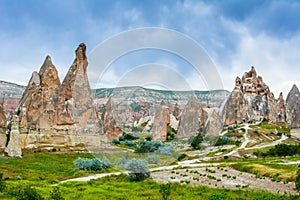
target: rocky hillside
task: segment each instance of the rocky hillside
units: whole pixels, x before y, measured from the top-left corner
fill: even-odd
[[[159,90],[151,89],[140,87],[120,87],[118,88],[102,88],[94,90],[94,95],[96,99],[99,99],[98,103],[101,103],[103,101],[107,101],[109,97],[113,97],[116,102],[121,103],[119,102],[130,104],[134,102],[142,101],[147,102],[159,103],[163,101],[168,104],[174,104],[178,103],[180,105],[185,105],[188,101],[194,92],[196,96],[205,107],[219,107],[222,103],[228,96],[229,92],[225,90],[200,91],[179,91]]]

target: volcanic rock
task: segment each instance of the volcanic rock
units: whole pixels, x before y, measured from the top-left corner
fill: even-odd
[[[56,92],[57,88],[60,84],[58,73],[55,67],[52,63],[50,56],[47,56],[43,64],[40,69],[39,73],[33,72],[32,76],[26,88],[20,101],[18,109],[18,113],[20,118],[20,128],[28,129],[33,130],[48,130],[54,125],[55,103],[53,98]]]
[[[56,122],[57,126],[54,127],[59,130],[69,130],[74,131],[77,133],[102,133],[97,112],[94,106],[93,102],[93,98],[88,79],[86,70],[88,65],[86,54],[86,44],[81,43],[76,51],[76,57],[68,72],[61,85],[57,89],[57,99]]]
[[[177,119],[175,120],[179,120],[180,116],[180,108],[177,102],[174,107],[173,116]]]
[[[0,148],[4,148],[6,143],[6,117],[4,113],[2,103],[0,103]]]
[[[165,141],[167,139],[167,135],[168,127],[170,123],[170,112],[168,107],[164,101],[162,101],[160,105],[157,107],[154,119],[152,131],[152,139],[155,140]]]
[[[282,94],[280,96],[278,100],[275,99],[273,93],[270,92],[269,88],[263,81],[262,77],[257,75],[255,68],[251,66],[251,70],[249,72],[245,72],[242,78],[237,77],[235,81],[235,87],[232,92],[229,96],[224,107],[223,112],[223,118],[225,125],[238,124],[243,122],[247,122],[260,121],[265,119],[272,123],[281,123],[286,121],[285,112],[285,107],[284,100]]]
[[[19,119],[17,115],[14,115],[12,121],[9,123],[11,123],[10,128],[10,138],[7,147],[5,148],[5,152],[6,152],[8,156],[13,157],[21,157],[22,155],[21,142],[19,128]]]
[[[203,131],[206,136],[219,136],[219,133],[221,133],[223,127],[223,123],[222,118],[219,113],[219,109],[216,109],[216,108],[212,110],[211,114],[210,114],[206,124],[205,125],[204,131]]]
[[[103,116],[102,116],[104,132],[107,136],[109,140],[112,140],[113,138],[117,138],[121,136],[123,133],[123,131],[121,129],[121,124],[119,120],[118,113],[112,98],[109,98],[105,106]]]
[[[291,128],[300,128],[300,94],[299,90],[296,85],[293,85],[292,89],[290,91],[287,96],[286,103],[287,122],[291,125]]]
[[[181,115],[179,123],[178,131],[176,137],[177,138],[188,138],[192,136],[194,136],[202,132],[209,114],[203,109],[201,104],[200,102],[195,95],[192,95],[190,99],[186,105]]]

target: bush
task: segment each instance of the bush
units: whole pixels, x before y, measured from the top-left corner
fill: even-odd
[[[186,154],[180,154],[180,156],[176,159],[179,161],[180,161],[188,157],[188,155]]]
[[[145,160],[141,160],[133,159],[129,161],[125,164],[125,169],[130,171],[129,174],[130,181],[140,181],[145,179],[146,178],[150,177],[150,172],[148,168],[147,163]]]
[[[159,147],[163,145],[161,142],[157,141],[149,141],[143,140],[139,142],[139,146],[141,149],[145,149],[145,152],[156,152],[154,151],[158,150]]]
[[[157,164],[160,160],[158,157],[149,155],[147,158],[147,162],[150,164]]]
[[[163,155],[172,155],[174,151],[174,148],[170,145],[163,145],[165,146],[160,146],[156,152]]]
[[[201,142],[203,141],[203,137],[200,135],[195,136],[192,140],[191,145],[194,149],[199,149],[200,147]]]
[[[18,200],[44,200],[44,198],[39,194],[35,188],[33,188],[26,186],[28,187],[20,188],[19,188],[14,191],[12,191],[11,195],[15,197]]]
[[[0,173],[0,192],[4,192],[6,188],[6,184],[4,180],[3,179],[3,173]]]
[[[74,162],[75,168],[77,170],[91,170],[96,171],[104,169],[111,167],[107,165],[104,162],[97,158],[91,158],[93,159],[86,158],[82,158],[78,157]]]
[[[118,139],[114,138],[112,141],[112,144],[116,144],[114,145],[119,144],[120,144],[120,141]]]
[[[65,200],[65,198],[63,197],[59,187],[58,186],[54,186],[56,187],[53,187],[52,191],[50,191],[50,198],[48,199],[53,200]]]
[[[171,194],[171,184],[169,183],[165,184],[160,185],[160,189],[159,191],[162,197],[162,200],[168,200]]]
[[[135,134],[125,134],[124,136],[123,134],[124,140],[132,140],[139,139],[139,136]]]
[[[299,192],[300,190],[300,164],[298,167],[297,175],[295,179],[295,183],[297,191]]]
[[[137,146],[136,142],[128,140],[123,141],[119,142],[123,145],[130,147],[132,147],[136,148]]]

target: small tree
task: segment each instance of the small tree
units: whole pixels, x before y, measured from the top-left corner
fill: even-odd
[[[203,140],[203,137],[200,135],[198,135],[194,137],[191,143],[191,146],[195,149],[201,148],[200,147],[200,145]]]
[[[149,177],[150,176],[150,172],[148,168],[147,162],[145,160],[141,160],[133,159],[129,161],[125,164],[125,169],[130,171],[129,174],[130,181],[139,181],[144,180],[144,179]]]
[[[295,183],[297,191],[300,192],[300,166],[299,164],[297,174],[295,179]]]
[[[162,200],[168,200],[171,194],[171,183],[169,182],[170,183],[160,185],[160,189],[159,191],[162,197]]]
[[[6,188],[6,184],[4,180],[2,179],[3,177],[3,173],[0,173],[0,192],[4,192]]]
[[[50,193],[50,198],[48,199],[53,200],[65,200],[65,198],[63,197],[59,187],[57,186],[55,186]]]

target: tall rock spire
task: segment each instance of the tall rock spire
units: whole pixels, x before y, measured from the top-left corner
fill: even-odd
[[[188,102],[185,107],[181,115],[179,123],[178,131],[176,137],[179,138],[188,138],[192,136],[194,136],[200,133],[204,127],[208,117],[208,113],[203,109],[201,104],[197,97],[193,94]]]
[[[56,128],[62,130],[69,129],[74,130],[81,133],[100,133],[101,131],[98,115],[94,106],[92,94],[87,75],[86,71],[88,64],[86,54],[86,45],[82,42],[75,51],[76,57],[68,72],[61,85],[57,90],[57,105],[56,120],[57,124]]]

